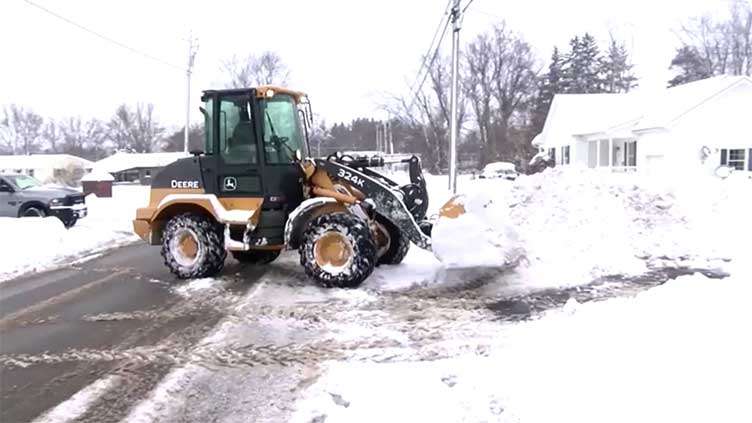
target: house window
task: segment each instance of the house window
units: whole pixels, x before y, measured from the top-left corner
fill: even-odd
[[[28,169],[27,171],[27,175],[33,177],[34,177],[34,169]]]
[[[728,159],[726,165],[736,170],[745,170],[745,149],[728,149]]]
[[[563,146],[562,149],[562,164],[570,164],[570,146]]]
[[[553,161],[555,164],[556,162],[556,149],[554,148],[549,148],[548,153],[550,157],[551,161]]]
[[[625,142],[625,165],[632,167],[636,166],[636,157],[637,141]]]

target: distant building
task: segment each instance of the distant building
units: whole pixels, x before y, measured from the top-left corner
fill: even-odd
[[[45,183],[54,182],[65,183],[69,185],[76,185],[84,175],[92,169],[93,162],[79,157],[67,154],[33,154],[31,155],[0,155],[0,173],[17,173],[29,175]]]
[[[669,172],[677,174],[717,172],[720,167],[729,167],[737,171],[752,172],[752,78],[743,76],[718,76],[667,89],[653,95],[637,92],[622,94],[563,94],[555,96],[542,132],[532,142],[542,154],[546,154],[559,166],[574,166],[625,171],[643,171],[649,173]]]
[[[118,152],[113,155],[96,162],[95,166],[98,171],[106,172],[112,175],[116,182],[132,182],[146,185],[150,184],[153,177],[166,166],[182,158],[189,156],[182,152],[140,153],[132,153]]]

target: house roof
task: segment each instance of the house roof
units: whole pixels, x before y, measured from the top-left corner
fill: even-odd
[[[620,94],[557,94],[554,98],[541,135],[533,139],[533,143],[545,144],[553,137],[573,136],[639,130],[668,127],[681,117],[730,88],[741,83],[752,83],[752,78],[743,76],[728,76],[724,75],[710,78],[651,93],[635,92]]]
[[[34,154],[30,155],[0,155],[0,169],[60,169],[72,162],[77,163],[87,169],[91,169],[94,163],[88,160],[75,156],[67,154]]]
[[[673,87],[650,97],[644,104],[645,111],[640,120],[635,125],[634,129],[643,129],[667,127],[687,113],[737,84],[744,83],[752,84],[752,78],[744,76],[738,76],[722,75]]]
[[[110,173],[114,173],[136,168],[158,168],[163,167],[181,158],[189,157],[189,154],[181,152],[142,153],[134,153],[118,152],[110,156],[97,162],[93,165],[96,170]]]

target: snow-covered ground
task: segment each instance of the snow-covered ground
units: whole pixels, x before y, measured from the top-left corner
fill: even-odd
[[[24,273],[43,270],[66,264],[136,241],[138,237],[133,233],[132,222],[137,207],[142,207],[148,203],[149,187],[134,185],[114,185],[112,198],[98,198],[94,195],[87,196],[88,216],[78,221],[73,228],[66,230],[57,218],[0,218],[0,231],[2,238],[0,245],[0,282]]]
[[[502,324],[489,317],[434,313],[435,344],[425,345],[409,336],[400,338],[391,325],[377,326],[361,313],[350,317],[348,332],[360,340],[394,338],[399,346],[355,351],[348,359],[327,361],[320,377],[299,399],[292,421],[361,422],[400,421],[598,422],[607,421],[751,421],[748,399],[752,368],[752,338],[746,336],[752,313],[746,302],[752,293],[752,227],[748,224],[752,211],[752,181],[746,178],[719,179],[705,178],[655,181],[645,176],[551,169],[542,174],[521,177],[517,182],[460,180],[460,190],[470,197],[494,197],[488,205],[517,235],[524,257],[519,266],[479,289],[490,297],[506,297],[548,289],[588,284],[600,279],[632,277],[660,268],[696,268],[730,273],[726,279],[711,279],[699,274],[683,276],[635,295],[579,304],[573,297],[561,308],[554,308],[523,322]],[[442,279],[441,264],[430,255],[413,248],[402,265],[378,269],[366,286],[371,289],[386,290],[430,287]],[[448,198],[445,177],[429,177],[433,212]],[[473,256],[481,246],[457,232],[453,241],[457,250]],[[472,323],[472,330],[462,326],[463,319]],[[461,272],[455,279],[467,283]]]

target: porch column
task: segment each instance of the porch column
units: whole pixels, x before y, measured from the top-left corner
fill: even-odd
[[[596,142],[596,163],[595,167],[597,168],[601,166],[601,159],[600,161],[601,153],[601,141],[599,138]]]
[[[608,163],[609,167],[613,167],[613,138],[609,138],[608,158]]]

